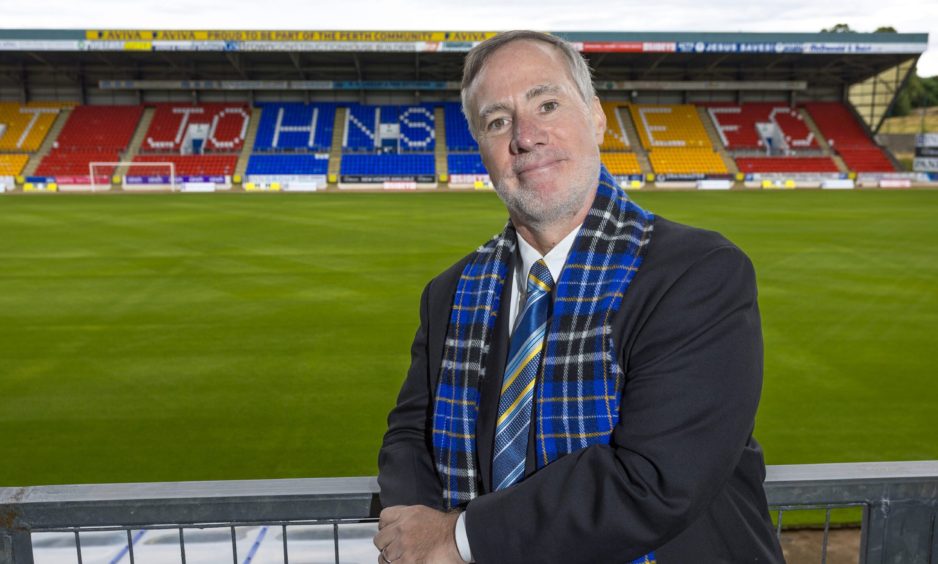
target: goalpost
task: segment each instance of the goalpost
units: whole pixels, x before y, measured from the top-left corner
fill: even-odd
[[[97,187],[95,169],[103,167],[114,167],[115,174],[121,167],[127,167],[128,174],[133,167],[146,167],[150,168],[159,167],[165,167],[168,173],[169,184],[170,190],[176,191],[177,187],[175,169],[175,163],[171,162],[148,162],[120,161],[118,162],[89,162],[89,171],[91,187],[92,191],[96,191]],[[110,179],[112,175],[107,175],[109,180],[107,186],[110,187]],[[147,177],[153,175],[143,175]]]

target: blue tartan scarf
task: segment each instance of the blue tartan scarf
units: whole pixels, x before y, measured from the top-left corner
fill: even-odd
[[[537,469],[567,454],[594,444],[608,444],[618,418],[623,376],[611,334],[611,322],[631,281],[640,266],[652,234],[654,216],[635,205],[602,166],[594,202],[574,242],[557,284],[543,364],[543,372],[534,389]],[[510,221],[504,230],[479,249],[465,267],[458,282],[451,310],[434,408],[433,441],[436,465],[442,484],[446,508],[461,507],[479,495],[480,483],[476,457],[476,423],[481,383],[485,376],[486,360],[510,260],[517,246],[516,231]]]

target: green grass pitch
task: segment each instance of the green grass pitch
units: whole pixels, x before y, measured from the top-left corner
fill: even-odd
[[[499,230],[507,216],[494,194],[329,194],[307,195],[66,195],[0,198],[0,485],[372,475],[385,421],[407,367],[421,289],[427,280]],[[638,203],[662,216],[723,232],[750,255],[758,271],[766,350],[766,379],[756,431],[771,464],[938,458],[938,191],[635,193]]]

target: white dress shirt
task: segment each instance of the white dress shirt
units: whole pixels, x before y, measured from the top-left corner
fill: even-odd
[[[520,259],[515,261],[516,265],[511,291],[511,298],[509,314],[509,335],[513,333],[516,324],[518,315],[522,310],[526,297],[527,283],[527,276],[533,264],[539,260],[544,259],[556,285],[580,227],[577,226],[546,254],[542,256],[539,251],[530,244],[519,234],[518,239],[518,251]],[[469,544],[465,522],[465,512],[459,515],[455,530],[455,541],[461,558],[468,563],[474,562]]]

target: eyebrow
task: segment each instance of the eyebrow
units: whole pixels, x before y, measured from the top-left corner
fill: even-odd
[[[547,94],[556,94],[560,92],[561,88],[554,84],[541,84],[533,87],[525,93],[525,99],[529,101],[540,96]],[[508,105],[498,102],[483,107],[479,114],[479,121],[484,123],[487,117],[496,112],[509,110]]]

